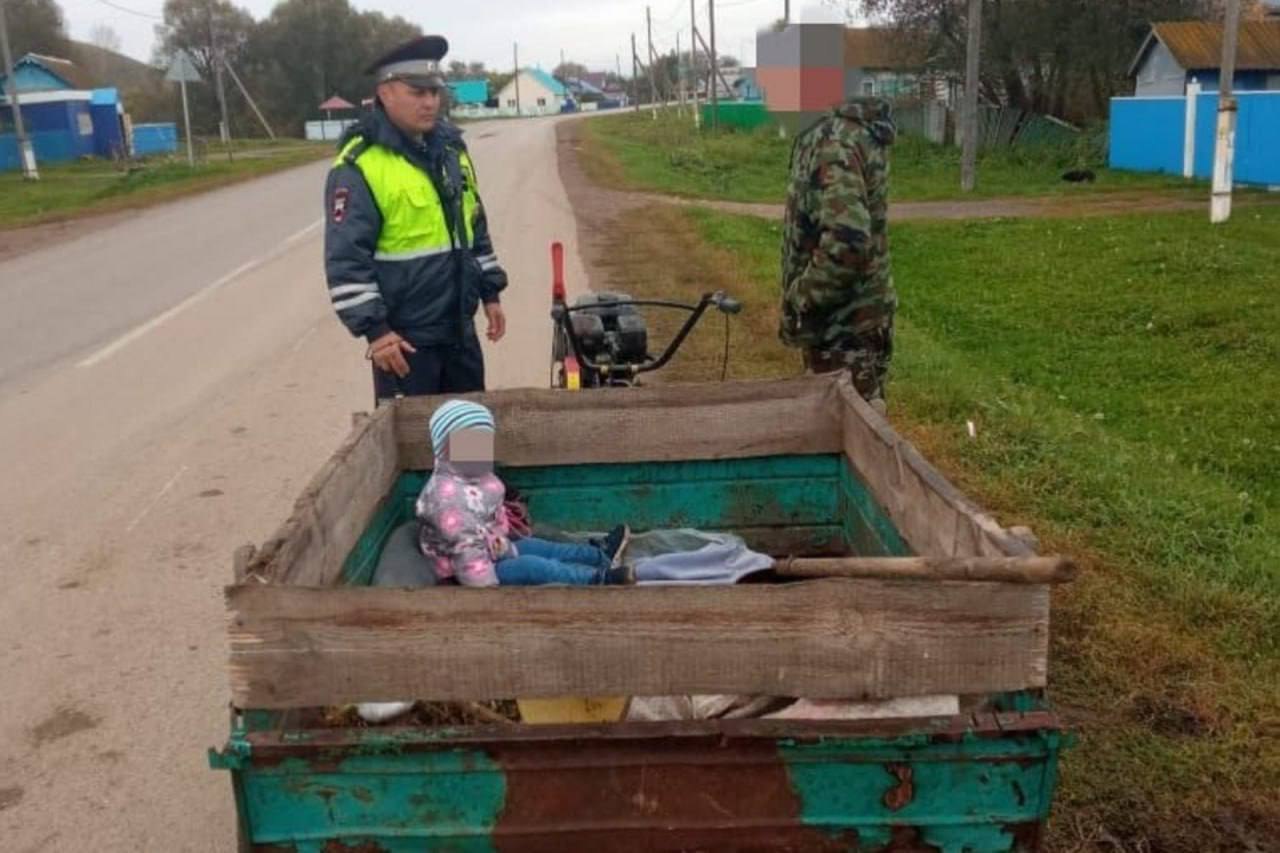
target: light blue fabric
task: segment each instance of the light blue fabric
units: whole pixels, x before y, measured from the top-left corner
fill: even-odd
[[[750,550],[743,539],[733,534],[707,532],[689,528],[634,533],[622,560],[634,567],[638,585],[702,585],[733,584],[750,574],[770,569],[774,562],[771,557]],[[533,532],[544,538],[572,542],[586,542],[603,539],[604,533],[569,533],[539,526]]]

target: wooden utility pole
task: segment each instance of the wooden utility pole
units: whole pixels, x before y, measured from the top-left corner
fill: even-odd
[[[210,44],[215,75],[215,88],[220,107],[220,139],[224,145],[229,145],[231,135],[223,75],[223,57],[217,41],[217,31],[213,18],[212,3],[207,10],[207,18],[210,36]]]
[[[517,117],[522,114],[522,109],[520,93],[520,69],[518,57],[518,43],[513,43],[513,57],[514,75],[513,79],[515,88]]]
[[[677,31],[676,40],[676,58],[677,66],[676,70],[679,88],[678,100],[679,106],[679,114],[683,115],[686,100],[685,97],[685,77],[683,67],[683,62],[680,48],[681,44],[680,39],[680,33]]]
[[[649,6],[646,6],[646,21],[648,36],[648,46],[649,72],[651,87],[651,103],[654,120],[657,120],[657,91],[656,64],[654,61],[654,52],[652,40],[651,11]]]
[[[789,24],[790,22],[790,0],[784,0],[784,23]]]
[[[638,63],[638,57],[636,43],[636,37],[633,31],[631,35],[632,61],[633,63],[632,84],[631,88],[634,99],[634,109],[638,115],[640,108],[640,101],[638,85],[639,76]]]
[[[717,79],[727,90],[731,89],[722,72],[713,65],[708,75],[711,85],[714,86]],[[698,42],[702,44],[704,52],[710,57],[714,56],[712,50],[702,38],[701,33],[695,33]]]
[[[39,180],[39,174],[33,144],[26,134],[15,77],[6,21],[4,13],[4,2],[0,0],[0,48],[3,52],[3,57],[7,95],[14,119],[19,159],[24,178],[28,180]]]
[[[698,34],[696,20],[696,0],[690,0],[691,31],[690,48],[690,70],[689,74],[693,91],[693,108],[696,128],[701,129],[701,117],[699,107],[699,101],[697,89],[698,77],[696,63]]]
[[[230,64],[224,59],[226,70],[232,77],[232,78],[268,134],[272,140],[276,139],[274,132],[245,86]]]
[[[711,81],[712,128],[717,130],[719,121],[718,110],[718,88],[719,68],[716,47],[715,0],[708,0],[709,13],[710,59],[712,72]]]
[[[966,62],[966,86],[963,104],[963,144],[961,174],[961,188],[963,192],[972,192],[976,186],[976,163],[978,143],[978,101],[981,37],[982,0],[969,0],[968,39]]]
[[[1236,65],[1241,9],[1240,0],[1228,0],[1225,17],[1222,60],[1220,68],[1218,113],[1211,204],[1211,224],[1227,223],[1231,216],[1235,143],[1238,116],[1238,103],[1234,96],[1234,74]]]

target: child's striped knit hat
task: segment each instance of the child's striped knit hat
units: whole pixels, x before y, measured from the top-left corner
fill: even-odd
[[[440,406],[431,417],[429,426],[434,454],[438,457],[442,456],[449,436],[455,431],[461,429],[481,429],[495,432],[495,421],[489,409],[477,403],[461,400],[451,400]]]

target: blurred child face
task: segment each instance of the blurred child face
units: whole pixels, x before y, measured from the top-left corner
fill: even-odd
[[[492,472],[494,463],[494,433],[488,430],[474,429],[462,429],[450,434],[448,441],[448,456],[450,464],[460,474],[467,477],[478,477]]]

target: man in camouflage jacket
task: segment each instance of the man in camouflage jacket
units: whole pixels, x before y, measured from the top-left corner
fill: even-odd
[[[783,244],[781,341],[802,350],[807,370],[818,373],[849,369],[856,389],[867,400],[882,399],[892,351],[893,324],[897,301],[891,277],[887,230],[888,150],[897,135],[888,101],[877,98],[855,98],[836,108],[798,136],[792,150]]]

